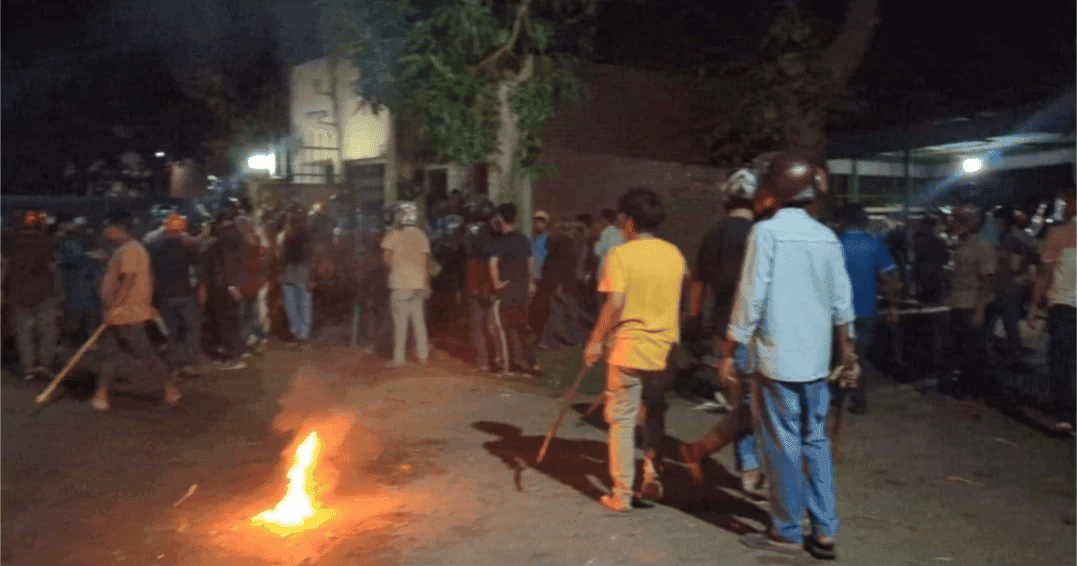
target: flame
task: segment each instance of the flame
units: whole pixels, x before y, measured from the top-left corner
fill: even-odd
[[[251,521],[255,524],[263,524],[270,528],[277,527],[285,533],[313,527],[336,514],[332,509],[322,509],[315,499],[316,485],[313,479],[313,472],[321,446],[317,432],[313,430],[296,449],[294,462],[286,476],[289,481],[285,496],[274,508],[258,514]]]

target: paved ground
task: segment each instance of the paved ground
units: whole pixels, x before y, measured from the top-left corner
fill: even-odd
[[[461,362],[443,357],[427,369],[386,370],[369,351],[313,347],[303,352],[277,344],[244,371],[206,374],[181,384],[187,398],[179,409],[157,412],[149,400],[118,396],[111,414],[95,414],[85,402],[87,376],[75,379],[66,396],[33,415],[34,396],[42,387],[5,374],[2,381],[2,563],[20,565],[447,564],[580,564],[795,564],[815,562],[750,551],[737,544],[737,533],[763,529],[767,507],[739,493],[729,452],[707,468],[709,485],[694,486],[680,466],[669,465],[667,501],[623,516],[606,511],[596,501],[607,485],[605,431],[571,413],[541,467],[534,462],[542,437],[558,409],[561,398],[538,381],[506,381],[468,372]],[[851,564],[1054,565],[1075,563],[1075,441],[1053,438],[994,411],[929,398],[877,376],[873,377],[870,415],[847,416],[836,473],[842,527],[839,539],[840,562]],[[282,538],[249,524],[249,517],[277,502],[283,492],[285,461],[295,436],[319,428],[330,445],[319,469],[324,479],[333,464],[339,472],[334,492],[322,496],[338,515],[314,531]],[[678,439],[694,439],[720,416],[692,410],[694,403],[672,395],[667,449],[671,455]],[[196,492],[176,506],[194,484]]]

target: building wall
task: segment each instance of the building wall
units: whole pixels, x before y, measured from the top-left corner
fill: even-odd
[[[636,186],[648,187],[663,196],[668,216],[658,235],[676,243],[692,264],[701,237],[722,214],[722,199],[715,189],[729,173],[729,169],[633,157],[582,153],[555,145],[544,148],[544,158],[559,169],[556,177],[537,180],[534,185],[535,208],[548,212],[553,218],[570,217],[586,212],[597,218],[603,208],[615,208],[618,196]]]
[[[358,70],[346,61],[340,61],[334,67],[337,81],[336,98],[342,124],[342,140],[338,140],[336,129],[318,122],[333,121],[331,97],[319,93],[329,91],[331,79],[329,59],[323,58],[295,66],[291,71],[290,111],[293,136],[296,142],[292,157],[292,172],[296,181],[302,183],[326,183],[324,163],[331,163],[338,178],[343,170],[336,150],[340,142],[344,160],[384,158],[388,149],[389,111],[375,112],[355,94],[352,85],[358,77]],[[324,117],[310,114],[324,111]]]

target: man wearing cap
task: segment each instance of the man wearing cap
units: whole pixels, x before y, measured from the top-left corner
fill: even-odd
[[[188,235],[186,217],[173,212],[165,220],[163,237],[147,245],[154,277],[154,288],[159,308],[168,330],[169,361],[174,373],[187,369],[198,361],[201,351],[201,334],[202,316],[196,297],[199,261],[198,245]]]
[[[8,271],[5,275],[9,282],[7,300],[14,308],[16,342],[21,366],[27,381],[37,377],[47,377],[54,362],[58,331],[59,302],[61,294],[57,283],[54,244],[51,237],[46,233],[46,218],[44,213],[37,211],[29,211],[23,214],[21,226],[3,254],[10,261]]]
[[[852,287],[846,271],[842,247],[833,231],[810,216],[817,200],[827,192],[827,169],[803,156],[787,153],[761,155],[753,164],[759,176],[753,208],[759,221],[751,228],[726,337],[721,343],[720,382],[734,382],[734,352],[744,344],[750,353],[749,365],[754,371],[751,396],[757,445],[770,486],[771,527],[766,534],[746,534],[740,540],[752,548],[794,555],[802,554],[802,544],[815,557],[834,559],[838,520],[830,443],[825,428],[830,396],[828,382],[834,341],[839,343],[844,380],[850,386],[861,376],[853,341]],[[803,539],[800,521],[807,506],[812,534]],[[809,478],[804,477],[803,464],[807,460]]]
[[[157,318],[158,314],[152,305],[153,283],[150,258],[142,244],[131,235],[132,217],[130,213],[122,210],[110,214],[104,233],[105,238],[116,248],[109,260],[100,290],[105,322],[110,325],[100,339],[99,348],[108,356],[104,363],[91,404],[94,409],[104,412],[110,408],[109,389],[119,367],[133,362],[143,364],[164,391],[163,399],[166,406],[176,405],[182,396],[172,383],[167,366],[154,349],[145,330],[145,323]]]
[[[431,281],[428,266],[431,254],[430,242],[426,234],[417,225],[419,212],[413,202],[401,202],[396,206],[393,228],[388,231],[382,242],[383,260],[389,268],[388,285],[390,292],[390,310],[394,328],[393,359],[388,366],[398,368],[404,366],[408,326],[410,322],[416,347],[416,353],[421,365],[426,365],[429,359],[429,350],[425,311],[425,302],[431,296]]]
[[[757,174],[750,166],[734,171],[720,189],[726,198],[724,202],[725,216],[702,238],[689,290],[689,309],[687,327],[692,334],[721,339],[726,334],[750,230],[754,221],[753,202],[757,185]],[[683,444],[679,449],[681,457],[695,481],[703,483],[702,460],[721,450],[732,441],[736,441],[735,452],[743,490],[754,494],[764,482],[757,457],[748,400],[749,389],[748,384],[747,353],[743,345],[736,352],[738,382],[725,384],[734,409],[715,426],[695,442]],[[704,329],[701,320],[705,291],[710,285],[713,295],[712,309],[708,329]]]

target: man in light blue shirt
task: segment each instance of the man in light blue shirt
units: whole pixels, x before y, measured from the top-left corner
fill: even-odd
[[[605,226],[601,231],[600,236],[594,245],[594,252],[598,262],[597,266],[596,279],[601,279],[603,269],[605,265],[605,259],[610,250],[624,243],[624,238],[621,232],[615,225],[616,214],[613,209],[607,208],[602,211],[600,217],[602,222]]]
[[[533,214],[533,229],[534,235],[531,242],[532,253],[535,263],[535,275],[537,282],[541,277],[543,264],[548,252],[547,245],[549,216],[545,211],[539,210]]]
[[[767,534],[746,534],[740,539],[748,547],[794,555],[802,553],[802,544],[816,558],[834,558],[838,522],[830,443],[825,428],[830,395],[827,379],[830,373],[833,340],[838,340],[842,354],[843,381],[850,386],[860,378],[850,324],[855,320],[851,285],[845,268],[842,247],[832,231],[811,217],[805,209],[813,209],[819,193],[826,193],[826,168],[796,154],[764,154],[754,164],[760,175],[754,208],[761,219],[751,230],[727,335],[721,346],[724,359],[720,366],[720,380],[726,383],[736,380],[732,357],[737,346],[747,345],[756,374],[752,391],[758,449],[770,484],[772,526]],[[803,540],[800,521],[807,505],[813,534]],[[809,478],[803,477],[802,460],[808,461]]]

